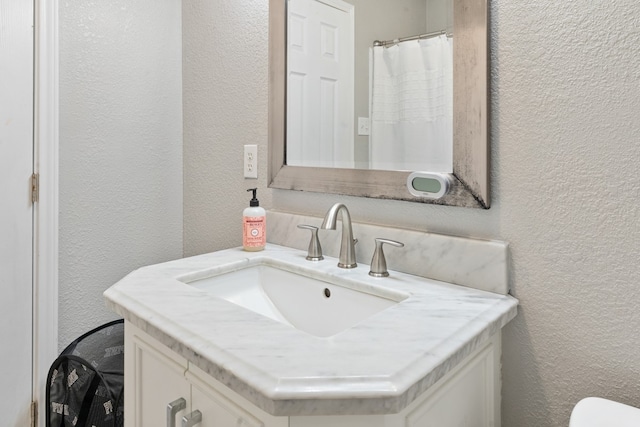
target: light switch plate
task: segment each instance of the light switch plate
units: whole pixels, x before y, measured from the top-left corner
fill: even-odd
[[[368,117],[358,117],[358,135],[362,136],[366,136],[370,135],[370,121]]]

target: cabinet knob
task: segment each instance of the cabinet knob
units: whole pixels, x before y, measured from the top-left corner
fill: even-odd
[[[202,413],[198,410],[196,410],[185,416],[182,419],[181,427],[191,427],[201,422],[202,422]]]
[[[167,427],[176,427],[175,421],[175,417],[178,412],[186,408],[186,401],[184,398],[180,398],[172,402],[167,405],[166,414],[166,423]]]

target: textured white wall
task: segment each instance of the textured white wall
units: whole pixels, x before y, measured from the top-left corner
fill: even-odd
[[[266,191],[268,103],[268,2],[264,0],[191,0],[183,4],[183,38],[184,60],[183,80],[184,112],[184,228],[185,256],[242,245],[241,225],[243,209],[249,205],[250,195],[245,189],[259,187],[258,198],[263,206],[270,206],[270,192]],[[258,179],[243,179],[243,144],[259,144]]]
[[[640,407],[640,242],[640,24],[640,5],[637,1],[597,2],[584,0],[568,2],[499,2],[493,9],[494,20],[492,81],[493,87],[493,158],[498,160],[493,170],[498,206],[488,213],[497,219],[496,235],[512,243],[514,293],[522,302],[521,314],[504,335],[504,398],[506,426],[566,426],[571,407],[582,397],[598,394]]]
[[[640,3],[635,0],[608,2],[543,0],[535,2],[491,2],[491,74],[493,206],[487,211],[264,189],[265,163],[260,163],[262,197],[267,207],[321,216],[336,200],[348,203],[354,220],[459,235],[499,239],[511,242],[513,294],[521,300],[520,315],[504,330],[503,381],[503,427],[566,427],[571,408],[582,396],[599,395],[640,406],[640,195],[640,175],[637,171],[640,158]],[[243,2],[218,0],[193,2],[185,11],[185,124],[189,123],[185,145],[185,249],[191,254],[240,245],[240,212],[246,201],[241,173],[241,148],[245,142],[259,143],[263,160],[267,149],[267,0]]]
[[[180,257],[182,250],[181,1],[165,0],[160,3],[150,0],[121,0],[101,1],[60,1],[60,263],[59,328],[61,349],[80,334],[114,317],[104,306],[102,291],[137,267]]]

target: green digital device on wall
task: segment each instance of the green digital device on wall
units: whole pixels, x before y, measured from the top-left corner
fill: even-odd
[[[450,174],[429,172],[412,172],[407,179],[407,187],[410,193],[415,196],[433,199],[438,199],[444,196],[448,192],[451,185],[451,178]]]

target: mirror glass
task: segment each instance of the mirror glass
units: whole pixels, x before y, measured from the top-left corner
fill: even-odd
[[[451,173],[453,166],[453,0],[286,0],[286,93],[286,164],[291,166],[444,172]]]

